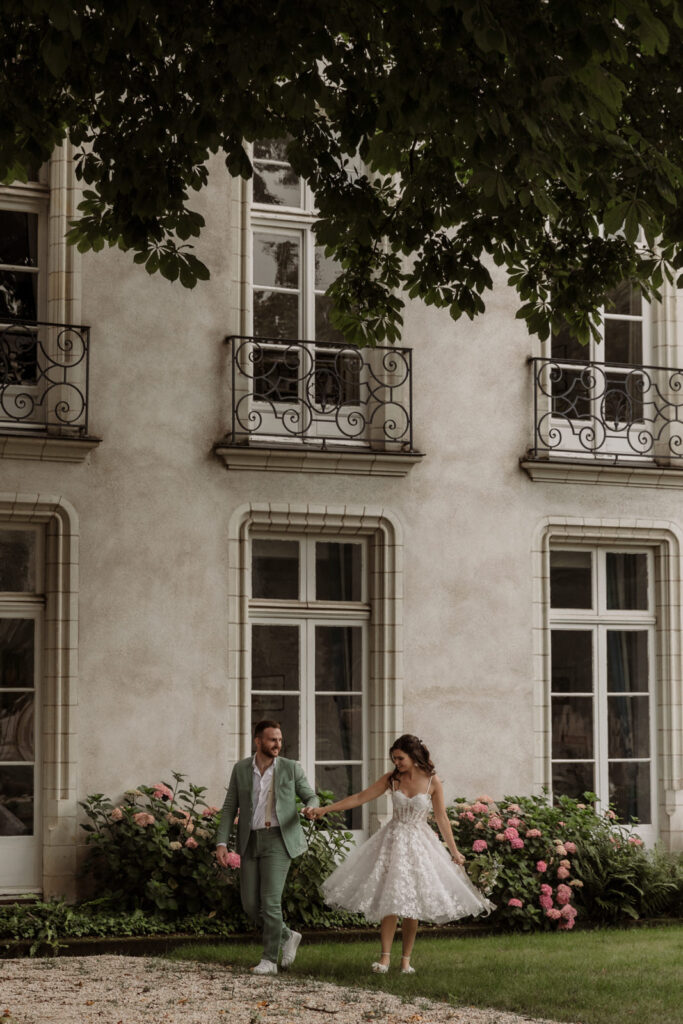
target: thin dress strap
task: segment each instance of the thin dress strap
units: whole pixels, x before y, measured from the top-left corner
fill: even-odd
[[[433,775],[430,775],[428,783],[428,788],[426,792],[426,794],[429,794],[431,786],[431,782],[433,777]]]

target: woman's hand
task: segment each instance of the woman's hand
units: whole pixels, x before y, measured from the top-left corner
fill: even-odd
[[[325,812],[324,808],[320,807],[305,807],[303,813],[305,817],[309,820],[318,820],[322,818]]]
[[[466,859],[463,854],[456,850],[455,854],[452,854],[452,858],[453,862],[459,866],[464,866]]]

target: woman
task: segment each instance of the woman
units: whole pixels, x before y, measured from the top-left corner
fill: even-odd
[[[473,886],[462,867],[465,859],[457,849],[445,807],[442,784],[437,777],[427,748],[416,736],[405,734],[393,743],[390,753],[394,768],[365,790],[324,807],[307,808],[306,816],[316,821],[327,813],[358,807],[390,791],[393,805],[393,818],[365,843],[354,849],[321,886],[325,899],[331,906],[363,914],[369,921],[381,921],[381,957],[371,966],[374,973],[387,973],[398,917],[402,918],[402,950],[401,973],[414,974],[410,961],[419,920],[443,923],[493,910],[494,906]],[[450,853],[450,857],[427,822],[431,803],[439,830]]]

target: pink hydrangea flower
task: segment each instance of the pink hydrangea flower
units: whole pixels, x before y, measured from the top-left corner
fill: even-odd
[[[545,883],[540,886],[540,890],[543,895],[552,895],[552,886],[546,883]]]
[[[227,855],[227,863],[229,868],[234,869],[239,869],[241,861],[240,855],[234,852],[229,852]]]
[[[161,782],[154,785],[154,791],[153,795],[155,799],[167,799],[171,800],[173,797],[173,792],[168,786]]]
[[[507,825],[510,827],[518,827],[521,825],[521,821],[519,818],[512,816],[507,821]]]
[[[480,801],[476,801],[472,806],[471,810],[475,813],[488,813],[489,807]]]
[[[142,827],[145,827],[154,823],[155,821],[154,816],[146,812],[138,812],[133,815],[133,819],[135,823]]]
[[[513,813],[521,813],[521,808],[517,803],[512,803],[507,806],[506,811]]]
[[[536,870],[540,873],[546,872],[547,868],[547,864],[544,860],[540,860],[536,862]]]
[[[556,846],[556,853],[561,857],[565,857],[568,851],[564,845],[560,844]]]
[[[110,820],[114,821],[118,821],[122,820],[123,816],[123,809],[119,806],[115,806],[112,810],[110,814]]]
[[[519,834],[515,827],[507,827],[504,831],[504,837],[509,840],[513,839],[518,838]]]
[[[490,804],[494,803],[494,799],[488,795],[484,794],[476,798],[476,801],[482,803],[486,804]]]
[[[566,867],[560,866],[557,870],[557,877],[562,880],[567,879],[570,875],[570,871]]]
[[[508,900],[508,906],[512,907],[521,908],[523,907],[523,901],[518,898],[512,898]]]
[[[560,861],[560,866],[568,869],[571,867],[571,863],[568,859],[564,859]]]
[[[541,895],[539,898],[539,903],[542,908],[547,911],[549,909],[553,906],[553,900],[551,896],[547,895]]]
[[[193,822],[189,819],[184,821],[184,827],[185,831],[189,834],[193,832],[195,827]]]
[[[558,930],[571,930],[574,926],[574,919],[568,920],[560,920],[558,926]]]
[[[475,823],[474,828],[477,830],[482,830],[486,827],[482,821],[479,821]]]
[[[211,806],[203,809],[202,812],[202,817],[206,818],[212,816],[219,812],[219,808]]]
[[[502,828],[503,822],[501,818],[497,815],[490,815],[488,822],[490,827],[495,830],[499,830]]]
[[[549,907],[551,908],[546,909],[546,916],[553,920],[557,920],[561,919],[561,914],[559,909],[553,907]]]
[[[574,854],[578,851],[575,843],[571,841],[565,841],[563,844],[568,854]]]
[[[527,830],[526,834],[526,838],[537,838],[542,836],[541,830],[534,828],[532,828]]]
[[[496,834],[495,839],[500,842],[505,841],[506,837],[504,833],[501,832]]]
[[[569,903],[572,895],[571,889],[567,885],[561,884],[557,888],[557,895],[556,893],[557,902],[562,905]]]
[[[604,812],[606,817],[607,817],[611,820],[617,819],[616,818],[616,813],[611,809],[609,809]]]
[[[628,839],[629,843],[635,846],[639,846],[643,845],[643,841],[639,838],[631,835]]]
[[[197,848],[199,844],[197,842],[191,835],[186,840],[184,844],[187,848],[193,849]]]
[[[473,842],[472,846],[472,850],[476,853],[480,853],[487,849],[488,845],[486,841],[482,839],[478,839]]]
[[[510,839],[510,843],[511,849],[516,850],[524,848],[524,840],[518,837]]]
[[[469,810],[461,812],[459,816],[461,820],[465,820],[474,821],[474,814]]]
[[[577,912],[575,908],[569,905],[564,905],[561,909],[561,917],[568,920],[573,919],[577,916]]]

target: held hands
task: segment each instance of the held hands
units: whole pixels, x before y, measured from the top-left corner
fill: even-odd
[[[307,820],[318,820],[322,818],[324,814],[324,809],[320,807],[306,807],[302,810],[304,815]]]

